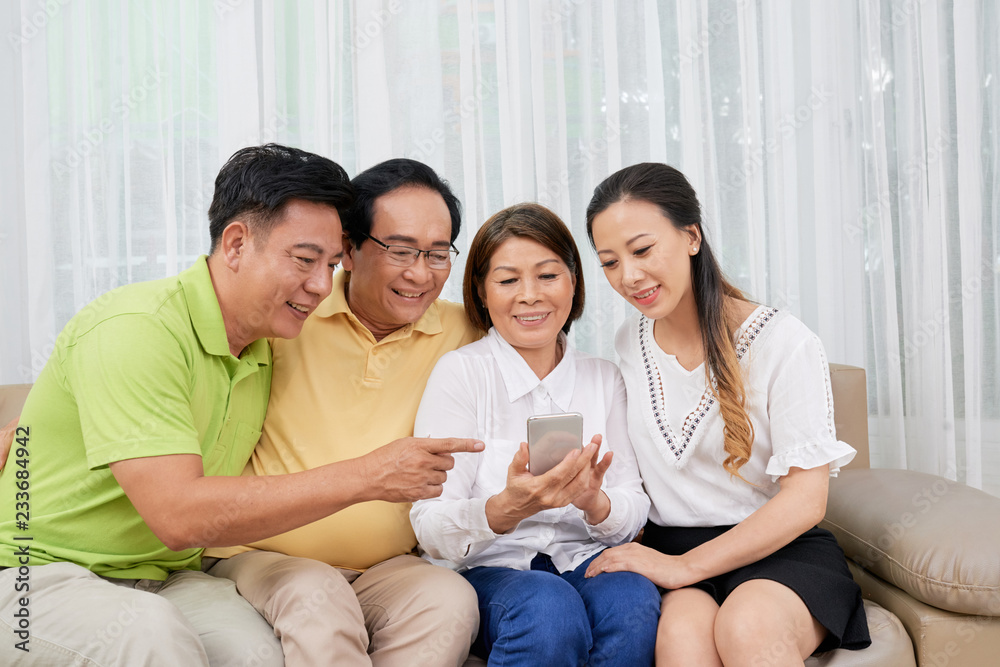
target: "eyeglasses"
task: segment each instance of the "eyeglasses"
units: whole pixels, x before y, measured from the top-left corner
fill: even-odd
[[[408,267],[413,265],[421,254],[426,256],[428,266],[433,269],[443,269],[450,268],[452,261],[458,256],[459,252],[454,246],[448,249],[421,250],[404,245],[386,244],[366,233],[361,233],[364,237],[376,243],[386,251],[388,260],[394,265],[402,267]]]

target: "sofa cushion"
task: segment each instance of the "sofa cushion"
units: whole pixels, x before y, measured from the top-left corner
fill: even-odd
[[[833,532],[847,556],[872,573],[931,606],[960,613],[1000,617],[1000,498],[940,477],[912,471],[879,470],[844,470],[837,479],[831,479],[826,519],[822,525]]]
[[[840,649],[814,655],[805,661],[805,667],[900,667],[916,667],[913,643],[898,618],[874,602],[865,599],[864,604],[872,642],[871,646],[863,650],[855,651]]]

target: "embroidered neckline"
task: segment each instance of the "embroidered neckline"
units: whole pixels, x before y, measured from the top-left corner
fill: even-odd
[[[655,344],[652,340],[652,327],[646,325],[651,321],[643,315],[639,320],[638,332],[639,344],[646,376],[650,402],[655,423],[663,440],[678,462],[687,450],[698,427],[706,418],[716,401],[710,388],[706,388],[696,408],[686,416],[681,429],[681,435],[678,439],[667,421],[660,374],[654,359],[651,346]],[[740,362],[766,324],[778,313],[777,309],[769,308],[763,310],[743,329],[736,345],[737,358]]]

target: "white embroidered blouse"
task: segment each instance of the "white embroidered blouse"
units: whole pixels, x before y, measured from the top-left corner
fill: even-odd
[[[671,355],[664,353],[653,339],[653,321],[638,313],[622,325],[615,338],[628,397],[629,433],[646,490],[651,499],[650,519],[659,525],[692,527],[733,525],[745,519],[779,491],[778,479],[794,467],[809,469],[829,463],[831,476],[854,457],[856,450],[836,439],[829,371],[823,347],[817,336],[792,315],[761,306],[740,326],[736,346],[747,393],[747,409],[755,434],[751,457],[739,473],[754,485],[730,476],[724,468],[723,423],[718,404],[708,388],[703,365],[689,372]]]

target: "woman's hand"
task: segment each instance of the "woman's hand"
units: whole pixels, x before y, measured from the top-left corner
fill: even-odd
[[[506,488],[488,500],[486,506],[487,518],[491,529],[498,534],[506,533],[515,528],[520,521],[541,511],[568,506],[583,493],[590,492],[592,473],[590,469],[599,447],[599,439],[596,444],[592,442],[581,450],[573,450],[556,466],[542,475],[534,476],[528,470],[529,455],[526,442],[521,443],[508,469]]]
[[[598,524],[605,520],[610,513],[611,504],[607,494],[602,491],[604,477],[612,462],[613,452],[607,452],[601,460],[597,460],[599,450],[595,449],[589,466],[583,470],[581,474],[584,478],[586,483],[585,490],[572,501],[573,505],[585,513],[587,522],[592,525]],[[598,434],[592,439],[592,443],[599,448],[603,437]]]
[[[679,556],[672,556],[632,543],[606,550],[590,564],[586,573],[588,577],[611,571],[630,571],[642,574],[661,587],[668,589],[681,588],[755,562],[775,552],[820,521],[825,513],[829,479],[828,466],[805,470],[793,467],[788,474],[780,479],[781,491],[733,528]]]
[[[588,567],[585,576],[589,578],[607,572],[629,571],[645,576],[660,587],[670,590],[692,585],[703,578],[688,565],[685,556],[673,556],[664,554],[634,542],[604,550]]]

